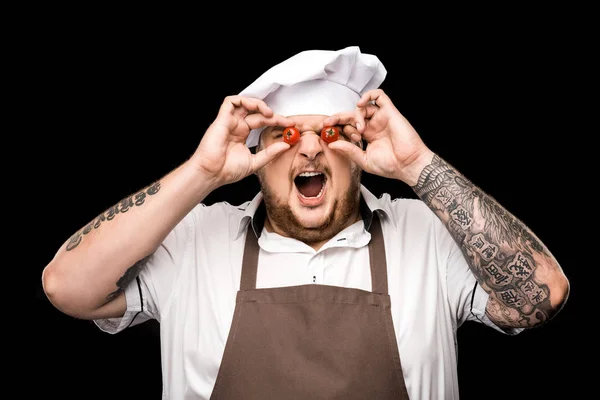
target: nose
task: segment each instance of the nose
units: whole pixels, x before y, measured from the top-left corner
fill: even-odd
[[[299,143],[297,143],[299,153],[301,154],[309,160],[314,161],[323,150],[321,140],[319,135],[312,131],[307,131],[302,133]]]

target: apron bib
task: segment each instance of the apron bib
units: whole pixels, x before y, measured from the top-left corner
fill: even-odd
[[[249,223],[244,252],[240,289],[238,293],[231,327],[211,399],[260,400],[271,399],[283,400],[292,399],[385,399],[408,400],[391,313],[390,300],[388,293],[386,257],[381,225],[374,212],[369,247],[372,284],[372,292],[351,288],[311,284],[287,287],[256,289],[256,282],[259,248],[256,236]]]

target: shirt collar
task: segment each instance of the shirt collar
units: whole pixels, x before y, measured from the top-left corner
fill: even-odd
[[[248,225],[251,221],[254,234],[259,238],[263,229],[266,216],[266,209],[263,202],[263,195],[259,191],[252,200],[239,207],[239,209],[244,211],[238,222],[237,230],[233,230],[235,241],[239,238],[247,228]],[[361,184],[360,189],[361,194],[360,211],[364,224],[365,229],[369,231],[373,216],[373,212],[378,212],[380,218],[386,218],[395,224],[394,218],[390,218],[392,214],[388,203],[377,197]]]

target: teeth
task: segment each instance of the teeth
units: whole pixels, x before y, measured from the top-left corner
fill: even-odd
[[[304,177],[309,177],[321,175],[323,174],[319,172],[304,172],[299,175],[299,176]]]

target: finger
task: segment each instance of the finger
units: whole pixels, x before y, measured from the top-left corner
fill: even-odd
[[[347,124],[343,125],[343,134],[349,137],[354,134],[356,134],[360,135],[360,134],[355,126],[350,124]]]
[[[364,93],[361,97],[357,103],[357,107],[363,111],[363,115],[365,119],[371,119],[380,108],[386,106],[392,102],[387,95],[380,89],[375,89]],[[361,128],[366,126],[361,124]]]
[[[361,134],[355,126],[348,124],[347,124],[343,126],[343,135],[350,139],[351,142],[356,144],[361,142],[362,138]]]
[[[239,108],[242,108],[246,110],[250,113],[255,113],[257,112],[266,116],[270,118],[273,114],[272,109],[263,101],[259,99],[255,98],[240,96],[228,96],[224,102],[221,108],[228,112],[232,114]]]
[[[330,126],[341,125],[354,124],[355,115],[354,112],[342,112],[329,116],[323,120],[323,126]]]
[[[360,148],[354,144],[340,140],[336,141],[328,144],[329,148],[339,152],[346,156],[355,163],[362,169],[365,169],[366,163],[365,152]]]
[[[261,127],[270,126],[279,126],[283,127],[294,126],[295,122],[290,118],[276,114],[272,116],[268,117],[264,115],[259,113],[250,114],[245,117],[246,124],[248,125],[250,129],[256,129]]]
[[[365,110],[357,106],[356,110],[354,111],[355,117],[355,122],[358,133],[362,134],[365,130],[366,124],[365,120],[366,114]]]
[[[366,92],[362,95],[357,104],[358,107],[366,107],[370,104],[379,107],[383,107],[391,103],[391,99],[387,96],[383,90],[379,89],[375,89]]]
[[[290,144],[283,142],[275,142],[253,155],[252,156],[252,172],[255,172],[266,165],[273,160],[279,155],[286,150],[290,148]]]
[[[323,122],[324,126],[345,125],[355,126],[359,134],[363,131],[365,126],[364,115],[364,111],[358,108],[356,110],[349,112],[344,112],[335,114],[326,118]]]

